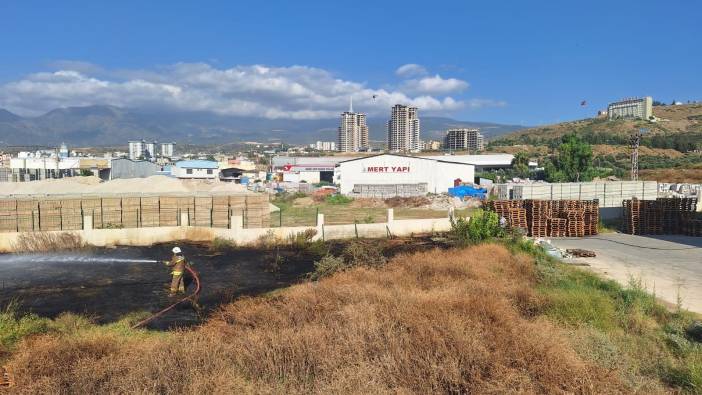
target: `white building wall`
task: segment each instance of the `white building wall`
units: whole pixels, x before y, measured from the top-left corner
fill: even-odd
[[[283,182],[297,182],[318,183],[320,182],[320,171],[301,171],[297,172],[283,172]]]
[[[432,193],[445,193],[453,184],[454,179],[459,178],[465,181],[472,181],[474,177],[474,166],[467,164],[451,163],[408,157],[389,155],[382,155],[339,163],[338,178],[340,185],[340,193],[345,194],[350,194],[355,184],[410,184],[427,183],[428,191]]]
[[[171,174],[177,178],[190,179],[214,179],[218,178],[219,174],[219,169],[191,169],[193,174],[188,174],[187,169],[174,166],[171,169]],[[208,174],[207,170],[212,170],[212,174]]]

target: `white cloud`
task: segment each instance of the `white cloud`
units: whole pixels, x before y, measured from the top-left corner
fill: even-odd
[[[464,91],[469,87],[469,84],[465,81],[453,78],[444,79],[438,74],[434,76],[407,80],[401,85],[402,90],[411,93],[438,94],[445,94]]]
[[[395,72],[398,76],[406,78],[411,77],[422,76],[427,74],[427,70],[421,65],[415,64],[409,63],[411,64],[406,64],[401,66],[397,68]]]
[[[80,71],[69,67],[53,72],[40,72],[0,86],[0,107],[24,115],[37,115],[58,107],[104,104],[133,108],[204,111],[225,115],[273,118],[314,119],[335,117],[348,106],[349,97],[353,96],[354,107],[371,115],[386,115],[392,105],[399,103],[417,106],[423,113],[445,113],[467,108],[477,108],[491,103],[460,100],[445,94],[467,88],[465,81],[429,77],[417,80],[415,89],[374,89],[360,82],[339,79],[327,70],[304,66],[274,67],[261,65],[237,66],[226,69],[217,68],[205,63],[180,63],[154,70],[107,70],[78,63]]]

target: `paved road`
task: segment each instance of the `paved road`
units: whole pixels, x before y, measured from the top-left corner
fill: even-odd
[[[702,238],[683,236],[638,236],[618,234],[603,234],[593,237],[552,239],[552,244],[562,249],[579,248],[595,251],[597,258],[575,258],[574,261],[589,263],[592,270],[626,285],[631,278],[640,279],[650,291],[654,290],[658,297],[674,305],[680,295],[683,307],[702,314]]]

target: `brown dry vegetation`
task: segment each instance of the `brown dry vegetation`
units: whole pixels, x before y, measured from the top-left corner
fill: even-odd
[[[20,234],[12,246],[12,250],[18,252],[44,252],[66,250],[72,250],[81,249],[86,246],[82,238],[79,234],[70,232],[31,232]]]
[[[578,357],[563,331],[539,314],[545,303],[534,287],[538,278],[532,257],[512,254],[499,245],[483,245],[461,250],[441,250],[398,256],[382,269],[359,267],[316,282],[300,284],[269,297],[243,299],[225,307],[200,329],[172,334],[135,336],[127,331],[91,331],[33,336],[19,344],[8,365],[14,371],[19,393],[446,393],[615,393],[628,391],[611,368],[606,370]]]
[[[685,168],[663,169],[648,169],[639,171],[640,178],[644,180],[657,181],[663,181],[673,183],[702,183],[702,167],[698,168]]]

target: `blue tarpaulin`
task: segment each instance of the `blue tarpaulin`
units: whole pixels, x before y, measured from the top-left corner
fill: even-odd
[[[458,197],[462,198],[466,196],[471,197],[482,199],[485,199],[488,190],[481,188],[477,188],[465,185],[461,186],[455,187],[447,189],[450,196]]]

